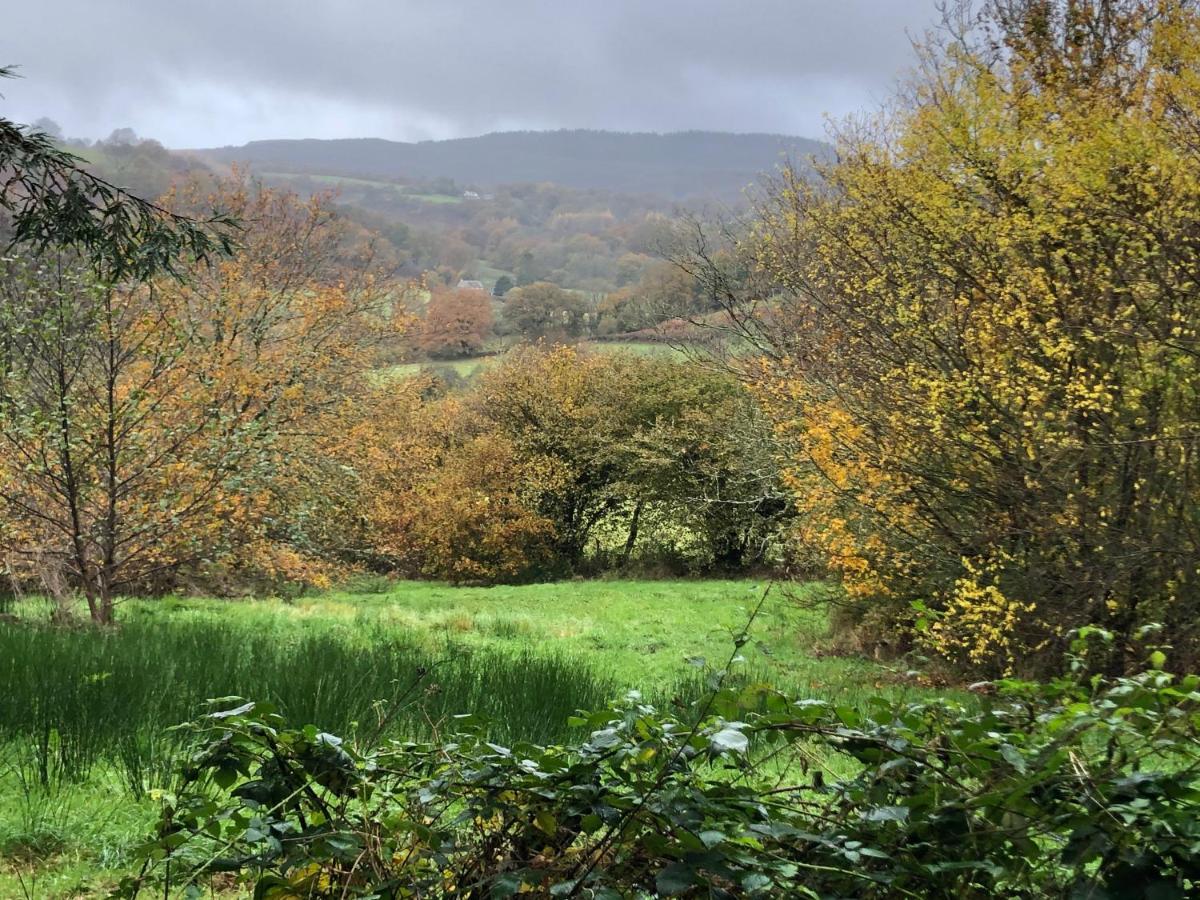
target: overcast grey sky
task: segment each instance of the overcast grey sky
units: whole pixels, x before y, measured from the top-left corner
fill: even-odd
[[[376,0],[0,0],[0,64],[19,63],[24,79],[0,83],[0,112],[20,122],[49,115],[71,136],[100,137],[123,125],[175,147],[215,146],[273,137],[380,137],[403,140],[465,136],[500,130],[574,127],[662,131],[692,129],[775,132],[820,137],[825,113],[839,116],[878,104],[911,60],[910,38],[935,21],[935,0]]]

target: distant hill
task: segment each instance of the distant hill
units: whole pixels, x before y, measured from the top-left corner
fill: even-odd
[[[551,182],[574,188],[656,195],[675,200],[702,197],[732,199],[787,158],[801,165],[811,156],[827,157],[831,148],[822,142],[792,136],[691,131],[663,134],[572,130],[541,132],[507,132],[460,139],[407,143],[376,139],[315,139],[254,141],[242,146],[195,151],[217,163],[245,163],[258,170],[396,179],[449,178],[466,187],[533,182]]]

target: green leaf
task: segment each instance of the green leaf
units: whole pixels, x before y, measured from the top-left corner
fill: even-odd
[[[550,836],[555,835],[558,829],[558,823],[556,818],[552,813],[547,810],[540,810],[536,815],[534,820],[537,827],[546,834]]]
[[[740,729],[727,725],[711,737],[711,745],[719,751],[726,751],[738,753],[746,753],[749,748],[749,739]]]
[[[909,817],[910,811],[908,807],[904,806],[880,806],[869,809],[863,816],[863,820],[874,822],[901,822],[906,821]]]
[[[657,892],[664,896],[676,896],[684,893],[696,884],[695,872],[689,864],[681,861],[667,866],[656,875],[655,881]]]
[[[999,749],[1000,754],[1004,760],[1021,774],[1027,773],[1027,766],[1026,761],[1020,752],[1013,746],[1009,744],[1002,744]]]
[[[496,898],[505,898],[513,896],[519,892],[524,882],[523,871],[503,873],[495,878],[491,885],[490,896]]]

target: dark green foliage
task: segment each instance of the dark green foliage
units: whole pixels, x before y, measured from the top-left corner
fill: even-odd
[[[514,286],[513,280],[510,276],[505,274],[500,276],[496,281],[492,293],[494,297],[504,297]]]
[[[80,168],[81,160],[57,146],[50,135],[20,126],[0,116],[0,208],[11,216],[11,243],[28,245],[35,256],[52,247],[72,248],[84,254],[104,280],[141,279],[162,271],[175,272],[180,260],[188,258],[203,260],[231,251],[231,220],[217,214],[202,222],[178,215],[136,196]],[[13,77],[13,69],[0,66],[0,77]]]
[[[623,705],[575,720],[591,734],[571,747],[500,746],[469,724],[445,743],[356,745],[309,727],[291,731],[273,709],[230,698],[195,726],[198,742],[176,792],[166,796],[158,836],[146,846],[143,872],[120,888],[126,898],[169,872],[169,888],[199,883],[215,872],[235,871],[257,886],[255,896],[356,897],[507,897],[523,890],[538,896],[605,898],[661,896],[720,897],[1186,897],[1200,888],[1200,678],[1166,675],[1157,653],[1148,672],[1111,681],[1074,674],[1046,685],[1001,681],[980,705],[878,703],[867,713],[817,700],[794,700],[759,685],[734,692],[717,673],[713,691],[677,720],[631,695]],[[824,748],[856,762],[857,773],[835,782],[802,762]],[[789,749],[797,754],[780,779],[780,761]]]
[[[521,286],[508,293],[502,312],[502,323],[508,333],[534,339],[549,336],[579,336],[584,328],[587,309],[586,305],[577,293],[565,290],[552,283],[539,281]]]

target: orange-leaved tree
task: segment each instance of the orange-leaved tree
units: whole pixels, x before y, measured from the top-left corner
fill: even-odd
[[[0,467],[1,540],[18,571],[22,560],[56,560],[85,594],[93,620],[110,623],[119,591],[158,584],[182,567],[245,558],[248,548],[262,548],[287,514],[272,508],[271,499],[289,477],[289,459],[306,452],[333,410],[361,385],[373,338],[397,327],[395,293],[371,276],[369,259],[354,267],[334,262],[342,227],[320,198],[307,202],[233,178],[219,185],[217,197],[177,196],[165,201],[176,209],[214,200],[242,222],[242,247],[235,257],[189,271],[187,278],[134,283],[102,283],[67,256],[7,261],[2,276],[0,437],[6,448]]]
[[[395,427],[384,434],[372,427],[360,445],[368,450],[358,453],[359,497],[368,528],[368,542],[382,565],[408,574],[430,576],[458,582],[494,582],[525,580],[547,574],[553,565],[554,523],[538,511],[538,500],[545,491],[556,489],[564,477],[553,459],[522,452],[508,437],[492,428],[453,394],[423,405],[420,395],[424,385],[409,383],[394,391],[389,423]]]
[[[493,320],[490,296],[483,291],[464,289],[450,290],[441,289],[432,291],[419,335],[419,348],[432,358],[456,358],[480,353],[492,331]]]

